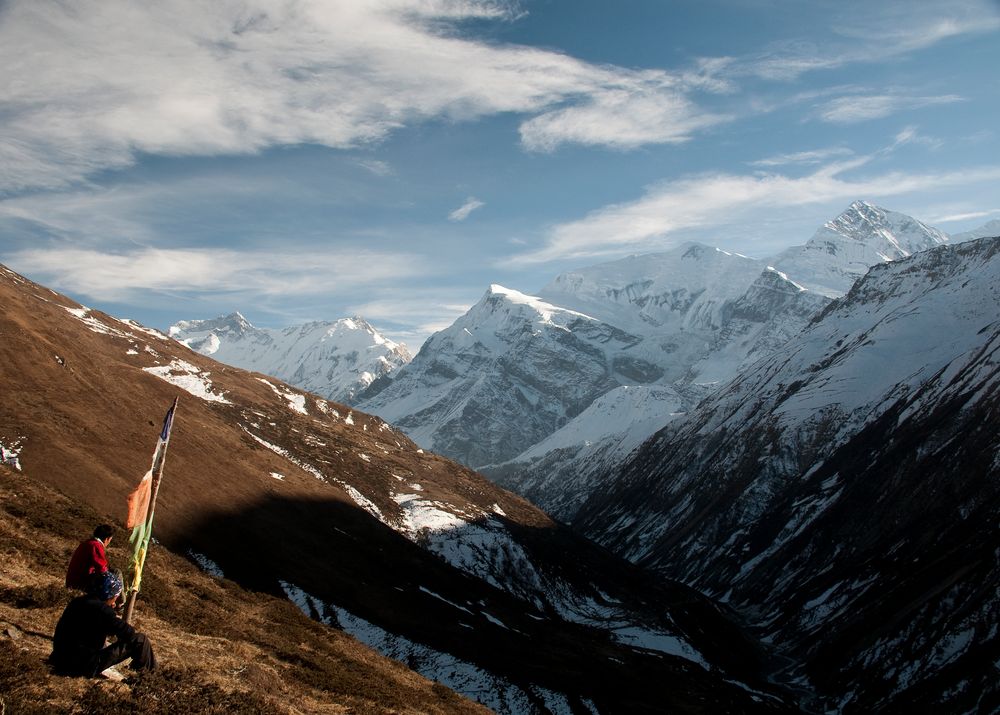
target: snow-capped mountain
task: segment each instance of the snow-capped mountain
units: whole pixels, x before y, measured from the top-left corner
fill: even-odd
[[[659,334],[679,337],[683,341],[661,347],[684,356],[704,353],[704,338],[713,334],[724,321],[724,305],[742,295],[758,277],[763,267],[759,261],[695,243],[688,243],[672,251],[634,256],[560,275],[539,292],[540,297],[550,303],[579,311],[639,335]]]
[[[787,249],[772,260],[771,265],[789,276],[797,283],[813,291],[832,297],[842,296],[871,267],[884,262],[897,260],[947,242],[947,235],[909,216],[884,209],[863,201],[857,201],[838,217],[828,222],[804,245]]]
[[[767,641],[781,644],[799,664],[790,675],[835,697],[838,711],[907,711],[988,712],[1000,697],[995,665],[1000,659],[1000,592],[1000,430],[1000,237],[932,249],[900,261],[876,266],[841,299],[834,302],[782,350],[762,360],[649,441],[580,509],[575,525],[616,552],[720,598],[753,617]]]
[[[406,347],[388,340],[361,317],[339,319],[332,322],[314,322],[278,330],[255,327],[238,312],[209,320],[180,321],[170,328],[169,335],[195,351],[231,365],[268,374],[334,401],[351,404],[357,395],[377,379],[393,372],[411,359]]]

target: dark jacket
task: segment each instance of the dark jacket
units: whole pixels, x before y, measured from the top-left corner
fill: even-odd
[[[53,639],[53,648],[50,661],[56,671],[65,674],[91,677],[105,668],[103,653],[107,638],[114,637],[124,646],[137,642],[138,635],[135,629],[118,617],[112,608],[95,596],[86,595],[74,598],[67,606],[57,624]]]

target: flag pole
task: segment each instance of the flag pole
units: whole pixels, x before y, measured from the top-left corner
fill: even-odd
[[[123,620],[130,625],[138,592],[151,534],[156,501],[161,480],[171,433],[172,424],[175,416],[179,398],[175,397],[174,401],[165,418],[164,423],[154,456],[152,468],[152,480],[150,497],[144,521],[140,524],[136,525],[129,541],[134,543],[132,566],[132,577],[126,602]]]

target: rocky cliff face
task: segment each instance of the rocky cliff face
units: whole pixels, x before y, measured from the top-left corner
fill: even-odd
[[[995,628],[1000,606],[995,584],[1000,580],[1000,437],[1000,238],[934,249],[873,268],[846,296],[830,305],[778,353],[763,359],[637,451],[620,474],[581,508],[575,525],[615,551],[727,601],[753,617],[766,640],[781,644],[800,664],[788,676],[801,684],[813,684],[832,698],[826,705],[846,711],[903,710],[920,705],[955,712],[991,711],[1000,700],[994,664],[1000,657],[1000,639]]]
[[[170,335],[195,351],[228,364],[273,376],[331,400],[351,404],[358,394],[376,380],[390,374],[412,359],[406,348],[387,339],[361,317],[346,318],[331,322],[315,322],[278,330],[256,328],[238,312],[210,320],[181,321],[170,328]]]

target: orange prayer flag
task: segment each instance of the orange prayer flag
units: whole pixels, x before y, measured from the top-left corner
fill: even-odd
[[[136,488],[128,497],[128,514],[126,524],[126,528],[132,528],[146,521],[149,504],[151,496],[152,469],[145,474]]]

